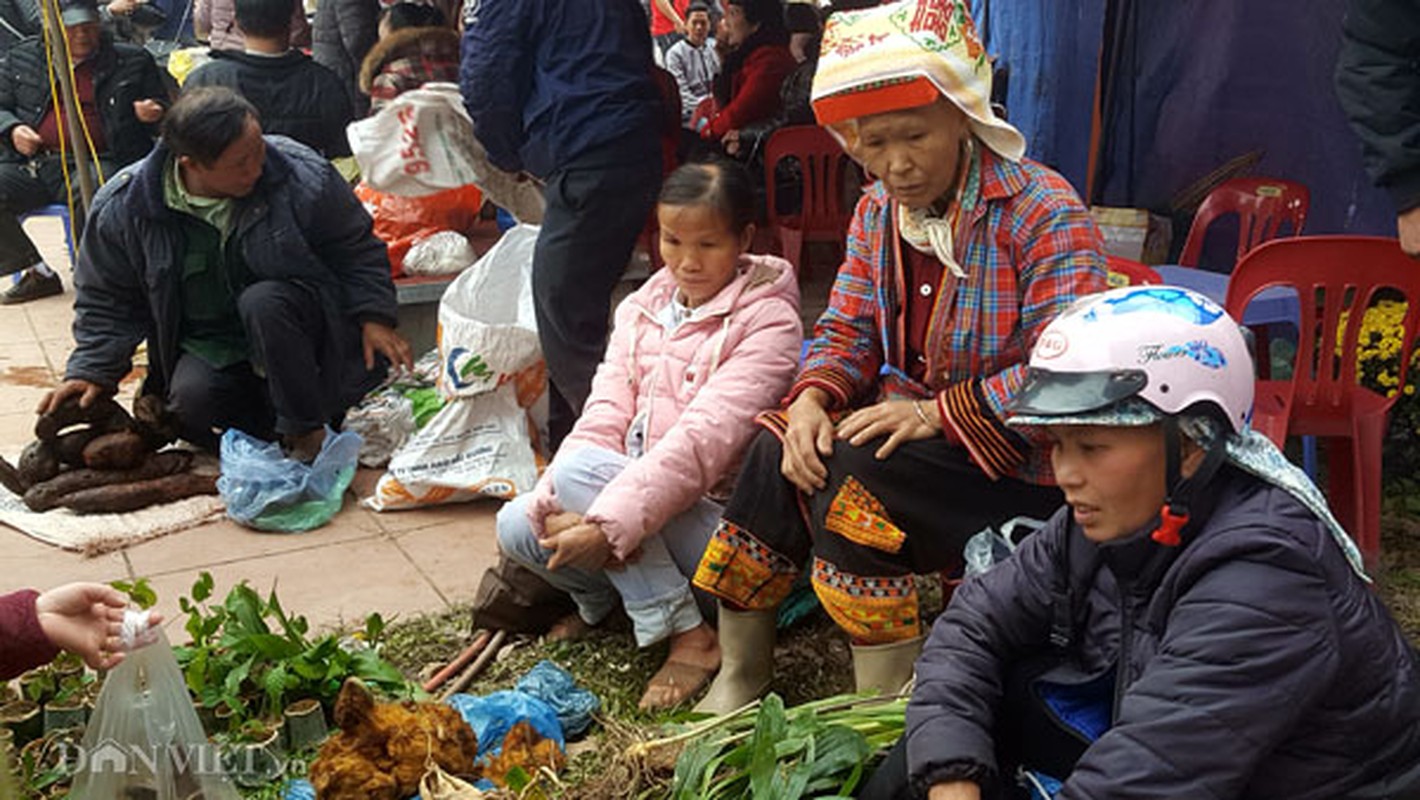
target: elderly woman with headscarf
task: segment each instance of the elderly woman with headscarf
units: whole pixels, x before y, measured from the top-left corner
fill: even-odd
[[[718,712],[738,707],[764,692],[771,679],[776,609],[804,569],[828,614],[851,637],[856,685],[897,691],[909,677],[924,636],[918,577],[940,578],[957,566],[967,537],[1020,515],[1044,519],[1062,503],[1043,452],[1005,425],[1003,408],[1023,382],[1025,357],[1042,328],[1074,299],[1106,288],[1099,235],[1075,192],[1059,174],[1023,158],[1024,138],[990,110],[990,66],[966,10],[957,0],[902,0],[873,9],[837,14],[828,21],[812,95],[816,115],[876,180],[859,202],[848,233],[845,259],[784,409],[761,416],[763,426],[693,580],[720,600],[721,671],[699,709]]]
[[[785,21],[783,5],[779,0],[727,0],[717,44],[729,48],[722,61],[722,67],[713,84],[714,111],[699,131],[703,138],[718,141],[731,131],[775,116],[782,107],[780,92],[783,81],[796,68],[797,63],[788,46],[790,37]]]

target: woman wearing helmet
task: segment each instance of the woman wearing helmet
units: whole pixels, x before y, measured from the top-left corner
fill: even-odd
[[[909,677],[924,634],[917,583],[949,573],[959,562],[965,540],[983,528],[1023,514],[1044,519],[1061,504],[1043,453],[1005,426],[1004,404],[1022,383],[1029,346],[1046,324],[1077,297],[1106,288],[1098,234],[1084,206],[1061,175],[1023,158],[1023,137],[990,109],[990,66],[961,0],[901,0],[870,9],[834,14],[827,23],[812,92],[816,116],[877,179],[860,200],[848,233],[843,264],[784,409],[763,418],[766,429],[750,447],[735,490],[695,575],[695,584],[720,599],[722,667],[699,709],[724,713],[752,700],[767,688],[772,673],[776,609],[802,572],[809,572],[818,599],[852,641],[856,685],[897,691]]]
[[[1411,646],[1369,585],[1356,549],[1310,481],[1250,426],[1254,368],[1240,328],[1217,304],[1187,290],[1137,286],[1082,299],[1048,326],[1033,348],[1027,382],[1012,404],[1012,426],[1047,437],[1055,476],[1069,503],[1008,559],[964,583],[934,627],[918,665],[905,736],[864,797],[891,797],[905,783],[934,800],[987,797],[1132,798],[1395,798],[1420,796],[1420,665]]]

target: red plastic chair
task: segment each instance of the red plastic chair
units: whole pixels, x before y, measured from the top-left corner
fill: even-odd
[[[852,170],[846,169],[846,156],[838,143],[828,132],[817,126],[788,126],[774,132],[765,146],[765,173],[769,226],[777,231],[783,255],[802,274],[801,260],[804,241],[828,241],[842,246],[853,211],[851,206],[845,207],[845,181]],[[786,159],[797,159],[802,179],[802,204],[798,214],[780,216],[775,176],[777,164]]]
[[[1182,266],[1199,266],[1207,230],[1218,218],[1235,213],[1239,219],[1239,236],[1235,262],[1261,243],[1278,238],[1284,226],[1290,225],[1290,236],[1300,236],[1309,209],[1309,191],[1303,184],[1279,179],[1259,177],[1255,178],[1235,178],[1224,182],[1207,195],[1193,220],[1179,261]]]
[[[1111,289],[1127,286],[1160,285],[1164,282],[1159,274],[1149,266],[1133,260],[1110,254],[1106,254],[1107,268],[1107,282]]]
[[[1293,237],[1266,243],[1242,257],[1229,282],[1226,309],[1239,320],[1249,301],[1264,289],[1275,286],[1293,287],[1301,297],[1299,339],[1292,381],[1259,380],[1253,426],[1280,444],[1287,434],[1328,438],[1328,498],[1337,517],[1354,537],[1368,563],[1375,564],[1380,548],[1381,455],[1389,411],[1399,394],[1387,398],[1357,383],[1357,348],[1365,311],[1383,290],[1399,291],[1407,305],[1398,371],[1400,386],[1405,385],[1411,347],[1420,328],[1420,266],[1403,254],[1395,239],[1351,236]]]

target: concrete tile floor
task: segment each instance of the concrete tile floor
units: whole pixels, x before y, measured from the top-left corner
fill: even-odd
[[[362,470],[342,511],[324,528],[301,534],[269,534],[250,531],[224,520],[147,542],[117,553],[89,559],[39,542],[0,525],[0,593],[26,587],[43,588],[70,581],[148,577],[159,595],[159,608],[176,620],[179,596],[186,594],[201,571],[211,571],[220,593],[244,578],[263,594],[275,586],[286,610],[305,615],[315,627],[357,622],[376,610],[388,619],[448,610],[453,604],[470,602],[484,569],[496,562],[495,514],[499,503],[491,501],[415,511],[377,514],[359,506],[355,493],[367,493],[379,474]],[[0,306],[0,429],[0,453],[13,458],[32,437],[34,404],[61,378],[71,344],[72,279],[59,221],[40,217],[25,223],[47,261],[58,269],[66,284],[66,294],[20,306]],[[180,622],[169,626],[170,635],[181,639]],[[136,379],[125,383],[124,396],[136,390]]]

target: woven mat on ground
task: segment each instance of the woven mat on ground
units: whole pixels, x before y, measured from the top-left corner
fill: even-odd
[[[0,522],[42,542],[93,556],[118,550],[145,541],[187,529],[223,517],[224,507],[219,496],[197,496],[128,513],[78,515],[65,509],[57,509],[42,513],[29,512],[18,497],[4,489],[0,489]]]

